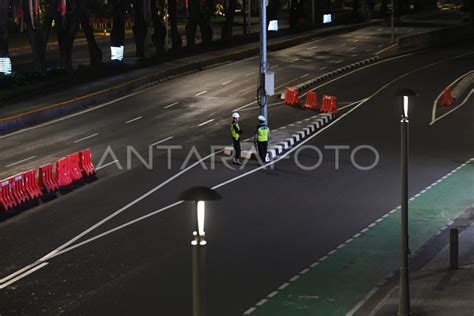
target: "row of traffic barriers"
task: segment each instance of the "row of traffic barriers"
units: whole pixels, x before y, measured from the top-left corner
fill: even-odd
[[[319,110],[323,113],[329,113],[334,114],[338,112],[336,101],[336,96],[330,96],[324,95],[322,99],[322,103],[321,108],[318,102],[318,98],[315,91],[309,91],[306,95],[306,102],[305,100],[304,108],[312,110]],[[295,106],[300,105],[299,93],[299,89],[294,87],[287,87],[286,89],[284,103],[288,105]]]
[[[38,202],[39,199],[52,194],[58,190],[67,191],[71,190],[73,186],[96,178],[96,170],[92,161],[92,152],[89,148],[80,152],[74,153],[58,160],[54,163],[48,164],[43,166],[38,169],[30,170],[0,181],[0,212],[13,211],[20,208],[29,202]]]

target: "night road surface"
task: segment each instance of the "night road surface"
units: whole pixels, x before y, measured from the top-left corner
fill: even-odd
[[[99,170],[99,180],[48,203],[29,210],[0,224],[1,248],[0,271],[3,278],[49,254],[44,261],[48,264],[1,290],[0,314],[132,314],[189,315],[191,310],[191,273],[192,205],[178,204],[134,223],[129,222],[176,202],[178,193],[193,185],[217,186],[224,199],[208,206],[207,229],[207,280],[210,315],[240,315],[298,272],[399,204],[399,129],[400,111],[392,94],[400,87],[409,87],[420,93],[411,111],[411,143],[410,194],[414,194],[474,155],[471,124],[473,101],[430,126],[433,101],[446,86],[474,66],[474,45],[466,43],[447,48],[442,47],[373,64],[315,87],[319,95],[332,94],[345,103],[365,100],[343,110],[335,121],[305,143],[320,148],[324,155],[322,165],[314,171],[304,171],[296,165],[294,152],[274,163],[274,169],[260,170],[253,161],[242,170],[230,170],[217,160],[215,170],[206,170],[200,164],[176,177],[191,147],[196,146],[202,157],[210,154],[209,146],[229,144],[228,128],[230,112],[251,102],[255,80],[247,82],[246,75],[256,68],[252,59],[176,79],[180,85],[170,81],[112,105],[66,120],[0,139],[5,154],[1,158],[2,167],[35,155],[28,163],[40,162],[89,146],[101,154],[110,145],[121,163],[126,166],[125,146],[133,146],[144,156],[150,144],[183,145],[185,149],[174,152],[170,171],[164,151],[154,153],[154,168],[150,172],[135,158],[130,170],[118,170],[115,164]],[[315,76],[322,66],[313,59],[298,64],[306,51],[314,43],[274,53],[269,63],[280,65],[279,84],[309,73]],[[339,168],[335,168],[334,150],[324,149],[326,145],[373,146],[380,155],[379,165],[368,171],[357,170],[350,162],[350,150],[341,150]],[[276,128],[315,114],[278,104],[270,107],[270,126]],[[251,136],[259,110],[251,104],[241,111],[245,138]],[[299,152],[299,161],[306,166],[314,164],[317,158],[311,149]],[[370,164],[375,157],[369,151],[360,151],[360,164]],[[80,238],[74,238],[111,214],[115,215]],[[137,201],[155,187],[155,192]],[[18,170],[17,164],[4,171]],[[277,97],[269,103],[279,103]]]

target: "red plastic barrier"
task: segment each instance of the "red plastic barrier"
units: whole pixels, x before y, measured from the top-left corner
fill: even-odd
[[[26,202],[31,199],[26,190],[23,176],[21,175],[17,175],[9,179],[11,189],[16,201],[17,201],[19,205]]]
[[[36,170],[31,170],[24,173],[23,174],[26,190],[30,196],[30,197],[34,199],[42,196],[43,194],[39,186],[38,181],[36,174]]]
[[[306,97],[306,101],[304,106],[305,108],[314,110],[319,108],[319,106],[316,92],[315,91],[311,91],[307,93]]]
[[[448,88],[446,89],[445,89],[442,96],[441,105],[449,107],[454,105],[454,99],[452,96],[451,90]]]
[[[39,182],[40,186],[44,191],[48,192],[52,192],[58,189],[59,188],[59,184],[57,182],[57,178],[54,173],[53,168],[54,170],[54,164],[49,164],[44,166],[40,167],[39,172]]]
[[[68,158],[69,174],[72,181],[76,181],[81,179],[84,177],[83,176],[80,165],[80,154],[78,153],[73,153],[75,154],[68,155],[67,158]]]
[[[72,179],[70,175],[69,163],[69,159],[66,157],[57,161],[56,164],[57,180],[59,187],[64,187],[68,186],[72,183]]]
[[[324,95],[323,98],[323,104],[320,110],[320,112],[327,113],[337,113],[338,111],[336,101],[336,97],[334,96],[330,96]]]
[[[96,169],[95,168],[92,161],[92,153],[91,149],[87,149],[81,152],[80,153],[80,166],[85,175],[88,176],[92,175],[96,173]]]
[[[3,211],[6,211],[13,208],[18,205],[12,193],[9,180],[5,180],[0,183],[0,207],[1,205]]]
[[[300,102],[298,95],[299,93],[299,89],[297,88],[291,88],[287,87],[286,90],[284,103],[288,105],[298,105]]]

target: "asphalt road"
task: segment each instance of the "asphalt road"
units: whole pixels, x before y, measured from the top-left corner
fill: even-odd
[[[209,308],[210,315],[240,315],[289,278],[398,204],[399,112],[392,94],[400,87],[407,86],[420,92],[411,113],[412,139],[410,192],[415,193],[473,155],[473,141],[469,139],[473,110],[468,104],[431,126],[431,107],[440,90],[473,67],[473,44],[464,43],[457,46],[439,48],[378,63],[343,76],[316,88],[319,94],[335,94],[341,103],[369,99],[342,112],[338,119],[306,144],[320,147],[324,155],[322,166],[307,172],[296,165],[294,155],[276,162],[274,169],[260,170],[252,162],[243,170],[230,170],[218,161],[212,171],[208,160],[205,168],[199,165],[176,177],[191,148],[195,146],[202,157],[210,154],[210,145],[227,145],[229,141],[227,130],[231,111],[251,103],[255,91],[257,62],[255,58],[190,75],[161,84],[142,93],[76,117],[1,139],[3,175],[46,162],[84,147],[92,147],[97,162],[107,146],[113,150],[124,169],[111,165],[100,170],[98,180],[46,204],[30,209],[0,224],[1,245],[0,271],[2,278],[41,258],[55,249],[66,250],[73,244],[78,247],[46,260],[50,264],[1,290],[0,314],[132,314],[189,315],[191,308],[191,238],[192,226],[191,205],[179,204],[135,223],[129,222],[176,202],[178,193],[193,184],[214,186],[230,181],[218,189],[224,197],[222,201],[209,205],[206,234],[209,242],[207,249]],[[269,62],[283,88],[289,80],[293,84],[372,54],[389,39],[374,28],[363,30],[273,53]],[[373,146],[381,156],[378,165],[369,171],[358,171],[350,162],[350,150],[341,151],[339,169],[335,169],[334,150],[324,149],[324,145]],[[153,152],[153,170],[149,170],[135,158],[126,169],[126,146],[132,146],[143,155],[148,154],[149,145],[162,140],[166,144],[184,146],[173,151],[170,169],[164,150]],[[270,125],[276,128],[315,114],[278,104],[270,106]],[[254,103],[241,110],[243,129],[251,136],[259,110]],[[307,167],[318,159],[310,148],[298,154],[299,161]],[[115,215],[84,236],[63,247],[64,243],[110,215]],[[361,164],[370,164],[374,158],[369,151],[360,151],[357,157]],[[10,165],[30,157],[26,163]],[[157,190],[139,201],[150,190]],[[87,240],[102,233],[103,237]],[[109,230],[130,223],[114,231]]]

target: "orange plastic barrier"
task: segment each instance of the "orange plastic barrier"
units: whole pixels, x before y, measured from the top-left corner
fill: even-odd
[[[54,173],[53,168],[54,170],[54,164],[49,164],[44,166],[40,167],[39,172],[39,183],[41,188],[48,193],[56,190],[59,188],[59,184],[57,182],[57,178]]]
[[[326,113],[337,113],[338,111],[336,101],[336,97],[334,96],[328,96],[324,95],[323,98],[323,104],[320,110],[321,112]]]
[[[79,153],[75,153],[67,156],[68,161],[69,175],[72,181],[76,181],[82,179],[83,175],[80,166],[80,155]]]
[[[319,106],[316,92],[315,91],[311,91],[307,93],[306,97],[306,101],[304,106],[305,108],[314,110],[319,108]]]
[[[57,161],[56,164],[57,180],[59,187],[64,187],[68,186],[72,183],[72,179],[70,175],[69,163],[69,159],[66,157]]]
[[[24,203],[31,199],[26,190],[24,180],[22,175],[17,175],[9,179],[11,189],[16,201],[20,204]]]
[[[36,170],[31,170],[24,173],[23,174],[26,190],[30,196],[30,197],[34,199],[42,196],[43,194],[39,186],[38,181],[36,174]]]
[[[293,88],[287,87],[286,90],[285,98],[284,103],[288,105],[297,105],[300,103],[299,94],[299,89],[297,88]]]
[[[92,159],[92,153],[91,149],[87,149],[81,152],[80,153],[80,166],[82,170],[86,176],[94,175],[96,172],[96,170],[93,164]]]
[[[453,106],[454,104],[454,99],[452,96],[451,91],[448,87],[447,89],[445,89],[442,96],[441,105],[446,106]]]
[[[17,206],[18,204],[15,199],[12,192],[10,185],[10,181],[9,180],[5,180],[0,183],[0,207],[1,205],[3,211],[6,211],[11,209]]]

